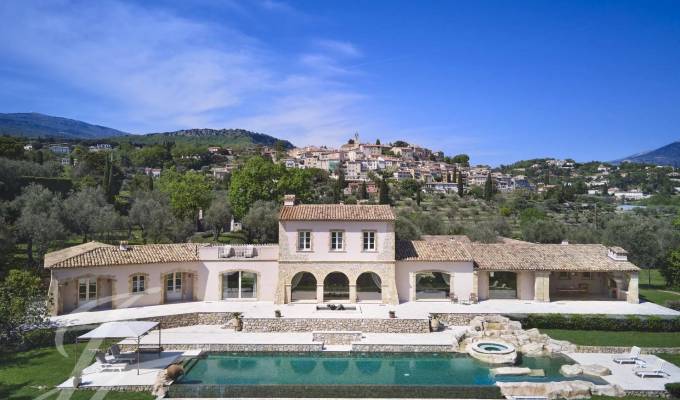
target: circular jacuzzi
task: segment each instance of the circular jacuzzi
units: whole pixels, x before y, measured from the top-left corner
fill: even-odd
[[[468,354],[477,359],[488,363],[499,364],[503,364],[514,363],[517,357],[517,352],[514,346],[505,342],[493,340],[482,340],[470,344],[468,348]]]

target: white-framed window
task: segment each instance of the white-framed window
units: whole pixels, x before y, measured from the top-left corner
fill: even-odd
[[[131,285],[132,285],[131,289],[132,293],[143,293],[145,290],[146,285],[145,284],[145,276],[143,275],[133,275],[131,281]]]
[[[363,231],[363,247],[362,247],[364,251],[375,251],[377,247],[376,246],[376,232],[374,231]]]
[[[83,278],[85,279],[79,279],[79,301],[82,302],[96,300],[97,296],[97,280],[95,279]]]
[[[344,248],[344,232],[342,231],[331,231],[330,234],[330,247],[331,251],[342,251]]]
[[[181,292],[182,288],[182,272],[174,272],[176,273],[171,273],[166,276],[166,292]]]
[[[312,247],[312,232],[310,231],[298,231],[298,250],[303,251],[311,251]]]

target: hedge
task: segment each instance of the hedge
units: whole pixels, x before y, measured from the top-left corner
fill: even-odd
[[[37,348],[54,346],[56,337],[57,329],[53,328],[39,328],[26,332],[22,337],[20,343],[5,343],[2,349],[0,347],[0,354],[3,352],[24,351]],[[97,325],[90,325],[88,326],[77,326],[79,327],[64,330],[62,339],[64,344],[69,344],[74,343],[77,337],[97,327]]]
[[[600,315],[586,315],[572,314],[568,315],[558,314],[531,314],[526,316],[512,317],[511,318],[520,322],[525,329],[533,328],[546,329],[589,330],[620,331],[680,332],[680,317],[670,318],[663,318],[656,316],[647,316],[643,317],[635,316],[620,317]]]
[[[664,385],[666,390],[672,397],[677,399],[680,398],[680,383],[668,383]]]

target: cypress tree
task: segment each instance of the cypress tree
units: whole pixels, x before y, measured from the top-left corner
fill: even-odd
[[[463,181],[462,172],[458,172],[457,187],[459,196],[462,197],[464,196],[464,188]]]
[[[379,183],[379,204],[390,204],[389,190],[389,186],[387,182],[386,178],[382,178]]]
[[[484,196],[485,200],[490,201],[493,197],[493,184],[490,172],[489,172],[486,179],[485,183],[484,192]]]
[[[368,198],[367,187],[367,185],[365,181],[362,181],[359,190],[358,197],[359,199],[364,200]]]

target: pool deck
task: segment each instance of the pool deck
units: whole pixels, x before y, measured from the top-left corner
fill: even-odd
[[[680,382],[680,368],[669,362],[665,364],[665,369],[670,375],[666,377],[657,377],[639,378],[633,371],[636,366],[629,364],[617,364],[611,359],[617,355],[600,353],[569,353],[568,356],[580,364],[596,364],[604,366],[611,370],[613,374],[601,377],[609,383],[618,385],[627,391],[665,391],[664,384],[674,382]],[[645,361],[648,368],[651,368],[655,366],[659,358],[654,355],[644,355],[640,357]]]
[[[284,318],[388,318],[388,311],[394,310],[398,318],[412,319],[427,318],[430,313],[493,314],[522,314],[541,313],[632,315],[680,316],[680,312],[649,302],[634,304],[621,301],[570,301],[540,302],[516,300],[498,300],[484,300],[477,304],[465,305],[448,302],[429,301],[425,302],[408,302],[397,305],[362,303],[357,305],[358,311],[316,311],[316,304],[294,304],[278,305],[271,302],[245,302],[211,301],[179,303],[120,309],[83,312],[63,315],[50,318],[54,323],[61,326],[72,326],[101,323],[111,321],[137,319],[180,314],[222,312],[241,312],[245,318],[272,318],[275,310],[280,310]]]

